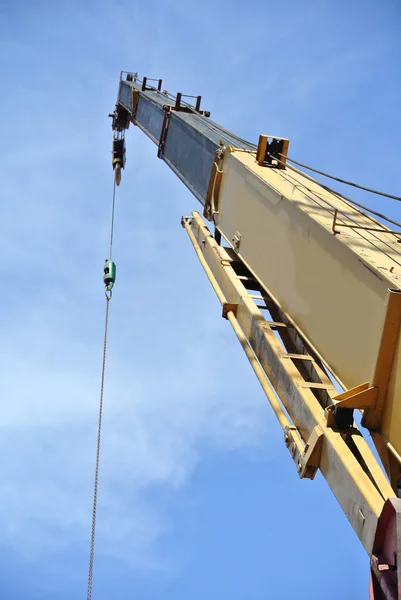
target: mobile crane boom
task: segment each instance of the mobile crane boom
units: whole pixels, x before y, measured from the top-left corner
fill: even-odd
[[[310,176],[289,165],[288,139],[261,135],[257,146],[242,139],[210,120],[210,113],[201,109],[201,96],[190,97],[192,104],[162,90],[162,80],[139,79],[136,73],[121,73],[116,106],[112,114],[113,142],[113,165],[118,185],[125,162],[124,132],[133,122],[157,145],[157,156],[166,162],[203,206],[203,217],[212,223],[213,235],[197,211],[181,221],[222,305],[222,315],[230,322],[283,429],[284,439],[301,478],[313,479],[319,468],[370,557],[371,575],[370,598],[401,599],[401,565],[397,560],[401,546],[401,400],[401,359],[400,336],[401,310],[401,232],[390,229],[337,193],[313,180]],[[354,410],[362,411],[362,425],[370,432],[384,468],[378,463],[354,420]],[[344,392],[337,392],[332,380],[336,380]]]

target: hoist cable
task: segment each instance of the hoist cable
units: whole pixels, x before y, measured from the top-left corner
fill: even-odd
[[[312,182],[316,183],[325,190],[336,195],[340,199],[344,201],[360,208],[363,210],[368,212],[398,227],[401,227],[401,223],[392,219],[388,217],[382,213],[376,211],[358,202],[325,185],[313,179],[313,178],[292,166],[288,165],[291,169],[301,174]]]
[[[95,544],[97,507],[98,491],[99,473],[100,453],[102,428],[103,408],[104,386],[106,362],[108,328],[109,310],[109,305],[112,295],[112,286],[106,286],[105,294],[106,298],[105,323],[104,332],[103,352],[100,391],[100,397],[98,419],[97,441],[96,452],[95,470],[93,499],[92,522],[91,533],[89,561],[87,595],[87,600],[92,600],[92,594],[94,562]],[[115,201],[116,184],[114,179],[111,220],[110,237],[110,259],[106,262],[111,262],[113,241],[114,229]]]
[[[288,164],[283,160],[276,158],[276,160],[286,166],[293,171],[301,175],[310,181],[318,185],[323,189],[333,194],[345,202],[353,206],[356,206],[367,212],[376,216],[398,227],[401,227],[401,223],[390,218],[385,215],[374,210],[346,196],[326,185],[318,181],[309,175],[300,170],[293,166]]]
[[[112,248],[113,244],[114,226],[115,205],[115,200],[116,184],[115,177],[114,179],[113,193],[112,208],[111,222],[110,239],[110,248],[109,259],[111,262],[112,258]]]
[[[278,154],[288,161],[308,170],[316,173],[346,185],[354,187],[374,194],[389,198],[394,200],[401,201],[401,197],[383,192],[351,182],[324,172],[304,164],[293,159],[285,156],[280,153]]]
[[[87,600],[91,600],[92,596],[92,588],[94,560],[96,524],[97,506],[98,483],[99,477],[99,467],[101,440],[103,407],[104,382],[105,374],[106,359],[109,307],[110,297],[106,295],[106,309],[105,318],[104,341],[101,379],[100,398],[98,422],[97,445],[93,500],[92,523],[90,549],[88,582],[87,595]]]

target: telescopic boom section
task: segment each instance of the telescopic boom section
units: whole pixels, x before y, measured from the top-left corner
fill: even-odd
[[[371,559],[371,598],[401,599],[401,567],[397,559],[401,541],[401,439],[401,362],[400,339],[401,307],[401,232],[392,231],[304,173],[287,165],[288,139],[260,135],[258,147],[240,138],[208,119],[211,114],[201,109],[201,96],[171,95],[162,90],[162,80],[139,79],[136,74],[122,72],[113,120],[113,133],[121,135],[133,122],[157,145],[157,156],[166,162],[203,206],[203,216],[213,224],[214,236],[196,211],[181,221],[221,303],[223,316],[229,320],[283,429],[284,440],[301,478],[313,479],[319,468]],[[354,409],[362,412],[362,425],[369,430],[385,469],[379,465],[354,420]],[[342,394],[333,387],[333,378],[341,385]]]

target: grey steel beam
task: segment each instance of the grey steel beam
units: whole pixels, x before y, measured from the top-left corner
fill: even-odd
[[[238,148],[254,150],[255,147],[212,121],[207,117],[196,111],[195,107],[183,102],[183,111],[175,110],[176,100],[171,96],[155,88],[142,90],[142,82],[121,80],[119,89],[117,105],[127,110],[134,119],[134,123],[158,146],[162,133],[166,111],[164,107],[172,107],[161,157],[201,203],[204,206],[209,184],[215,153],[219,149],[221,140],[227,145],[232,145]],[[137,90],[139,98],[135,107],[132,106],[133,89]]]

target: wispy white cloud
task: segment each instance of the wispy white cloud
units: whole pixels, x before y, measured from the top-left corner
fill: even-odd
[[[229,378],[230,365],[223,361],[212,361],[212,351],[222,356],[227,334],[210,318],[209,333],[205,336],[202,327],[209,318],[204,311],[200,311],[200,322],[191,322],[191,333],[180,332],[171,324],[161,330],[158,323],[147,325],[148,339],[142,330],[137,337],[138,325],[134,316],[125,326],[132,338],[132,343],[120,343],[118,325],[114,322],[106,389],[99,517],[99,550],[122,559],[125,555],[135,566],[167,568],[152,546],[169,527],[168,516],[160,505],[144,501],[140,494],[156,485],[174,489],[186,484],[201,455],[200,450],[204,443],[219,451],[230,451],[259,443],[266,427],[266,413],[263,403],[250,396],[238,380]],[[3,393],[7,403],[0,420],[0,452],[3,457],[0,520],[4,525],[3,544],[21,547],[39,558],[42,553],[85,540],[88,536],[95,436],[96,405],[98,400],[100,336],[83,346],[79,344],[79,331],[60,322],[62,315],[68,314],[68,299],[63,305],[25,311],[24,318],[8,324],[6,338],[7,354],[3,356]],[[179,354],[169,355],[169,336],[175,336]],[[92,306],[81,306],[81,318],[88,316]],[[161,320],[167,318],[160,310]]]

